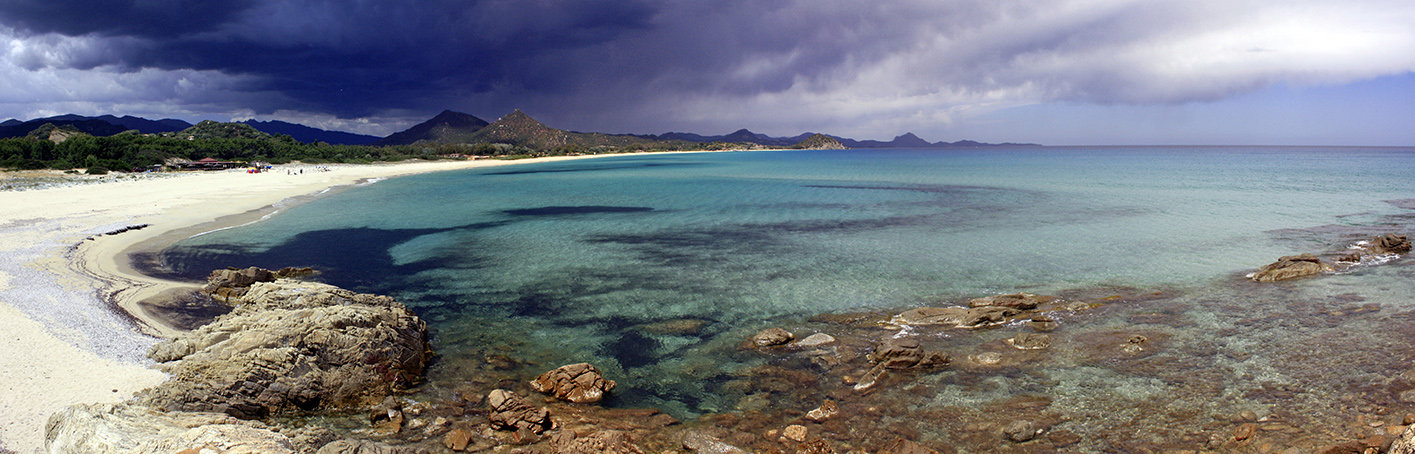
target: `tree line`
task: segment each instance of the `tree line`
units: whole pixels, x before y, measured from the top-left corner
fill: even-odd
[[[201,138],[193,139],[128,132],[111,136],[75,135],[58,143],[34,137],[0,139],[0,169],[13,170],[55,169],[59,170],[92,169],[127,171],[143,170],[166,163],[171,157],[194,161],[209,158],[225,161],[263,162],[281,164],[296,161],[313,164],[326,163],[362,163],[402,161],[412,159],[442,159],[453,156],[488,156],[511,158],[646,151],[731,149],[742,144],[678,142],[663,142],[622,147],[604,147],[561,146],[549,149],[535,149],[504,144],[454,144],[424,143],[391,146],[333,145],[321,142],[309,143],[300,142],[287,135],[276,135],[269,138]]]

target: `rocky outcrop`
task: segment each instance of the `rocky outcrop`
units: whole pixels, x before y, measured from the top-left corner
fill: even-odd
[[[601,401],[607,393],[615,388],[617,384],[615,381],[605,379],[597,368],[587,363],[580,363],[565,366],[546,372],[533,381],[531,385],[536,391],[554,396],[559,399],[575,403],[593,403]]]
[[[487,403],[492,408],[489,416],[490,426],[495,429],[510,430],[527,430],[535,434],[541,434],[552,426],[548,411],[544,408],[533,407],[521,397],[513,392],[501,389],[495,389],[487,395]]]
[[[147,392],[142,401],[166,411],[215,411],[247,419],[294,410],[311,410],[363,405],[376,401],[418,380],[431,355],[425,323],[401,304],[388,297],[354,292],[323,284],[284,279],[273,282],[255,282],[242,296],[238,307],[210,324],[154,346],[149,353],[173,379]]]
[[[1413,246],[1406,235],[1402,235],[1391,233],[1383,236],[1374,238],[1367,242],[1367,246],[1373,253],[1380,254],[1405,254],[1411,252]]]
[[[310,268],[287,268],[277,271],[273,271],[256,267],[250,267],[243,269],[230,268],[214,271],[208,275],[208,282],[201,291],[219,298],[229,303],[231,298],[238,298],[244,295],[253,284],[261,282],[273,282],[279,278],[291,278],[311,274],[315,272]]]
[[[1333,271],[1333,268],[1310,253],[1306,253],[1296,256],[1282,256],[1278,261],[1262,267],[1247,276],[1248,278],[1258,282],[1272,282],[1308,276]]]
[[[49,418],[46,428],[46,448],[48,453],[99,454],[169,454],[179,452],[265,453],[276,454],[296,452],[291,440],[284,435],[268,430],[262,423],[242,420],[221,413],[159,412],[143,406],[127,404],[105,404],[87,405],[81,404],[67,407]]]
[[[401,304],[388,297],[360,294],[328,285],[280,278],[309,270],[268,271],[256,268],[213,272],[209,288],[229,297],[236,308],[209,324],[153,346],[149,354],[171,378],[167,382],[138,394],[136,401],[120,405],[74,405],[51,416],[45,438],[50,453],[187,452],[258,453],[311,452],[335,439],[331,431],[312,426],[275,433],[262,423],[247,419],[297,411],[358,408],[374,403],[419,380],[431,356],[425,323]],[[401,448],[382,447],[360,442],[351,442],[318,452],[401,453]]]

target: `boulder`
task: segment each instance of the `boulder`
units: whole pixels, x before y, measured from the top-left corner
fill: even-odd
[[[601,373],[594,366],[587,363],[578,363],[557,368],[541,375],[530,384],[538,392],[552,395],[559,399],[575,403],[593,403],[598,402],[618,384],[614,381],[604,379]]]
[[[1255,272],[1246,277],[1258,282],[1271,282],[1308,276],[1332,271],[1334,269],[1310,253],[1306,253],[1296,256],[1282,256],[1278,261],[1260,268]]]
[[[219,412],[250,419],[283,412],[367,406],[419,380],[431,356],[425,322],[390,297],[357,293],[323,284],[282,279],[272,282],[255,282],[241,298],[236,308],[207,325],[155,345],[148,353],[172,379],[141,394],[141,402],[164,411]]]
[[[769,328],[761,331],[754,335],[750,338],[751,344],[757,348],[781,345],[788,343],[794,339],[794,335],[787,331],[781,328]]]
[[[1395,439],[1386,454],[1415,454],[1415,425],[1409,425],[1404,430],[1399,437]]]
[[[213,413],[158,412],[146,407],[124,403],[116,404],[75,405],[66,407],[49,418],[45,433],[47,453],[55,454],[167,454],[189,450],[207,449],[216,452],[233,453],[249,453],[292,454],[296,452],[291,440],[284,435],[268,430],[261,423],[244,421],[225,414]]]
[[[552,426],[548,411],[544,408],[537,408],[530,405],[521,397],[513,392],[497,388],[488,394],[487,401],[492,410],[489,419],[492,428],[502,430],[517,430],[524,429],[539,435]]]
[[[834,337],[828,334],[822,333],[814,333],[798,341],[792,345],[799,347],[816,347],[837,341]]]
[[[867,357],[874,365],[854,386],[855,390],[862,391],[873,387],[879,378],[888,370],[894,369],[925,368],[947,365],[951,359],[946,353],[935,351],[926,351],[922,349],[919,340],[911,338],[890,338],[879,345]]]

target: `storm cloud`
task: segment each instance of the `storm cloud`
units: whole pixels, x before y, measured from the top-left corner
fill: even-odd
[[[571,129],[645,133],[684,129],[718,134],[744,125],[781,133],[823,129],[838,134],[891,133],[962,121],[1002,109],[1046,103],[1097,105],[1172,105],[1218,101],[1276,86],[1331,85],[1415,72],[1415,6],[1407,2],[1128,1],[914,0],[707,1],[595,0],[335,2],[307,0],[188,1],[0,0],[0,67],[0,106],[16,115],[87,110],[138,114],[163,110],[177,114],[285,117],[324,127],[384,134],[448,108],[491,118],[519,107],[555,126]]]

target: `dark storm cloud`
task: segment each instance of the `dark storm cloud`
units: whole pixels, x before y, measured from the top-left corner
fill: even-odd
[[[140,108],[197,114],[258,115],[280,112],[287,118],[325,118],[326,125],[363,124],[384,135],[446,108],[492,117],[519,107],[555,127],[628,133],[685,130],[721,134],[743,126],[780,135],[812,130],[848,135],[930,130],[1011,107],[1062,102],[1086,105],[1174,105],[1222,100],[1276,85],[1341,84],[1415,70],[1415,7],[1402,0],[1334,1],[1196,0],[1181,2],[1130,0],[717,0],[454,0],[362,1],[299,0],[195,1],[0,0],[0,106],[44,106],[28,110]]]
[[[0,21],[21,33],[43,39],[43,34],[90,38],[89,49],[101,49],[106,60],[93,58],[95,52],[49,59],[51,65],[82,69],[105,65],[121,68],[191,69],[255,76],[247,91],[276,91],[306,104],[300,107],[356,116],[413,103],[445,100],[449,93],[474,93],[507,88],[545,92],[555,92],[568,77],[525,73],[536,59],[612,40],[627,32],[647,27],[654,10],[641,2],[614,0],[580,1],[471,1],[359,2],[286,1],[201,2],[42,0],[0,2]],[[267,110],[292,106],[259,106]]]

